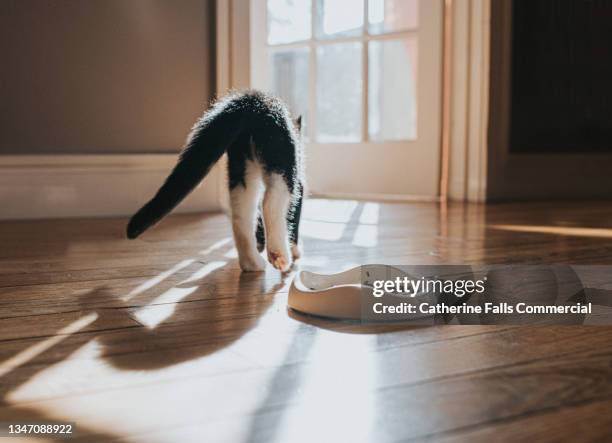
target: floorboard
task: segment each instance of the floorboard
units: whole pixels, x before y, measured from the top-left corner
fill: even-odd
[[[285,276],[268,267],[265,273],[243,274],[239,269],[227,219],[223,214],[170,216],[136,242],[123,239],[125,219],[14,221],[0,224],[0,422],[49,420],[75,422],[78,432],[73,441],[187,442],[402,441],[558,441],[567,438],[583,441],[606,441],[612,439],[612,326],[460,325],[415,326],[331,321],[286,311],[287,291],[294,272],[299,268],[332,272],[362,263],[425,264],[542,263],[612,265],[612,207],[609,202],[540,202],[485,205],[392,204],[311,199],[305,206],[301,233],[306,251],[298,267]]]

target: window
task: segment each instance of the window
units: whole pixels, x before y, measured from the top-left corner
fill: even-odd
[[[250,0],[249,21],[249,86],[265,90],[284,98],[294,116],[303,115],[307,178],[311,194],[346,198],[431,198],[437,195],[439,187],[440,157],[443,1],[439,0]]]
[[[266,15],[266,74],[267,89],[285,100],[294,116],[302,115],[306,139],[316,143],[351,143],[405,141],[415,140],[417,136],[417,96],[419,0],[267,0]]]

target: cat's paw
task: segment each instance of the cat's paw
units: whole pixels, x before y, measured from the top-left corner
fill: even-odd
[[[266,263],[264,259],[259,255],[255,255],[252,257],[241,258],[239,262],[240,263],[240,267],[243,272],[260,272],[265,270]]]
[[[268,255],[268,260],[273,266],[275,268],[283,272],[288,271],[291,265],[291,260],[289,257],[288,251],[274,250],[268,249],[267,253]]]
[[[300,245],[298,244],[292,244],[291,247],[291,254],[294,261],[299,259],[302,255],[302,249]]]

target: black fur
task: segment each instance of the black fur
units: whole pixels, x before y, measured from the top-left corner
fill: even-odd
[[[206,175],[224,152],[228,152],[229,189],[241,185],[246,186],[244,177],[246,161],[255,155],[266,173],[276,172],[282,176],[294,198],[294,206],[287,217],[290,222],[290,239],[297,241],[297,234],[303,189],[301,174],[301,147],[298,134],[299,128],[295,127],[284,104],[278,99],[257,91],[249,91],[230,95],[216,103],[195,125],[185,148],[181,154],[176,166],[153,198],[132,217],[127,226],[127,237],[131,239],[135,238],[170,212],[189,194]],[[260,233],[258,228],[257,236],[259,245]]]

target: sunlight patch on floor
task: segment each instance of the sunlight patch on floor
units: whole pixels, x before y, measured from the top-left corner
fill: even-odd
[[[197,353],[189,360],[161,368],[132,370],[114,366],[105,354],[105,345],[97,339],[88,342],[65,359],[40,371],[7,396],[8,403],[17,405],[25,402],[50,420],[76,422],[81,429],[106,435],[132,436],[129,441],[155,443],[169,441],[164,433],[151,432],[157,427],[160,431],[175,427],[204,422],[208,423],[234,416],[253,412],[266,405],[267,396],[277,380],[277,368],[285,364],[294,355],[306,356],[294,339],[301,324],[278,312],[285,307],[281,297],[261,318],[258,324],[233,343],[198,358]],[[230,436],[245,435],[250,429],[235,429],[235,425],[227,430]],[[264,368],[253,361],[258,359],[266,364]],[[244,376],[236,377],[236,371],[245,371]],[[115,355],[111,358],[130,358],[130,356]],[[134,414],[133,411],[147,411],[142,414]]]
[[[368,202],[364,204],[359,220],[359,224],[366,224],[375,225],[379,223],[379,219],[380,205],[379,203]]]
[[[352,216],[359,203],[358,201],[342,200],[312,199],[305,199],[304,204],[302,223],[306,220],[313,221],[323,221],[331,223],[348,223]]]
[[[347,226],[347,223],[330,222],[316,221],[303,219],[300,224],[300,235],[306,237],[330,241],[336,241],[340,240]]]
[[[189,288],[179,288],[175,287],[166,291],[158,297],[150,304],[137,310],[134,314],[136,321],[150,329],[154,329],[164,321],[172,316],[176,309],[176,304],[198,289],[197,285]]]
[[[147,280],[130,291],[127,295],[123,297],[123,301],[127,301],[134,297],[135,297],[152,288],[166,279],[177,272],[187,267],[196,261],[193,259],[187,259],[178,263],[169,269],[163,272],[152,278]]]
[[[275,441],[346,441],[355,442],[370,441],[376,415],[375,387],[377,382],[376,355],[370,351],[371,342],[376,340],[375,336],[351,336],[330,333],[325,335],[325,340],[319,335],[311,348],[309,362],[300,378],[301,382],[299,400],[286,409]],[[325,397],[325,402],[320,401]]]
[[[183,285],[189,283],[196,282],[202,279],[216,270],[227,264],[227,261],[215,261],[206,264],[186,279],[180,282],[178,285]]]
[[[499,224],[488,226],[492,229],[507,231],[530,233],[548,234],[555,235],[584,237],[607,238],[612,238],[612,229],[598,228],[573,227],[559,226],[518,225]]]
[[[199,253],[202,255],[207,255],[218,249],[219,249],[228,244],[231,243],[232,239],[231,237],[226,237],[226,238],[219,240],[209,247],[204,249]]]
[[[329,265],[330,260],[329,256],[325,255],[306,254],[298,260],[299,266],[302,267],[306,266],[309,267],[317,267],[324,268],[328,263]]]
[[[377,246],[378,242],[378,227],[375,225],[358,225],[353,236],[352,244],[356,246],[365,247],[373,247]]]
[[[187,422],[196,423],[204,416],[211,419],[220,418],[232,413],[243,413],[257,406],[261,385],[268,382],[268,372],[262,371],[249,372],[238,391],[228,390],[224,377],[233,380],[232,387],[236,385],[234,372],[252,367],[225,348],[212,354],[160,369],[150,370],[123,370],[114,367],[103,360],[101,343],[93,339],[68,358],[41,371],[5,397],[8,403],[15,405],[24,403],[50,420],[77,423],[77,429],[106,434],[127,436],[150,430],[158,426],[160,430]],[[153,434],[144,439],[135,439],[129,441],[158,442],[168,441]]]
[[[58,331],[54,336],[47,338],[27,348],[17,354],[4,362],[0,363],[0,377],[4,376],[14,368],[22,365],[46,351],[76,332],[84,328],[96,320],[99,314],[94,313],[90,313]]]
[[[234,247],[233,247],[227,251],[223,256],[226,258],[228,258],[233,259],[238,258],[238,253],[236,248]]]
[[[194,283],[203,278],[210,273],[226,264],[226,262],[217,261],[207,264],[197,271],[192,274],[191,276],[174,287],[166,291],[153,300],[147,305],[137,310],[134,314],[136,320],[140,323],[151,329],[156,327],[167,319],[170,318],[175,311],[179,302],[194,292],[199,288],[196,284],[190,287],[184,288],[179,286],[190,283]]]

